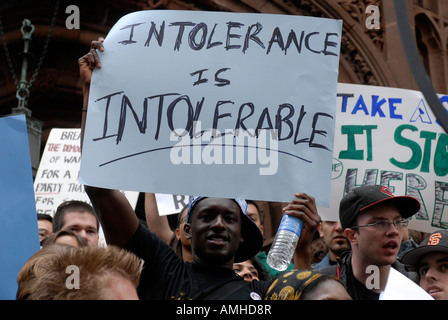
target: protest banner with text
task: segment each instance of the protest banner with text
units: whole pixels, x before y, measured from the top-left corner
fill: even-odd
[[[90,200],[84,190],[84,186],[79,181],[79,174],[81,162],[80,133],[81,130],[76,128],[71,129],[65,128],[54,128],[50,132],[39,166],[34,183],[34,193],[37,213],[43,213],[53,216],[58,206],[65,201],[74,200],[79,200],[91,204]],[[138,196],[137,192],[122,191],[128,199],[132,206],[135,208],[137,202]]]
[[[109,188],[171,194],[180,194],[247,198],[272,201],[290,201],[295,192],[306,192],[315,196],[317,203],[328,206],[329,202],[337,83],[342,22],[338,20],[310,17],[267,14],[242,14],[218,12],[158,11],[134,12],[121,18],[110,31],[104,42],[105,52],[99,54],[103,68],[94,70],[90,92],[80,179],[86,184]]]
[[[381,184],[389,187],[395,195],[408,195],[417,198],[421,204],[421,210],[411,218],[410,228],[421,231],[432,232],[438,229],[448,229],[448,136],[438,123],[421,92],[410,90],[372,86],[345,84],[339,83],[338,88],[334,156],[332,167],[331,203],[329,208],[319,208],[319,213],[324,220],[333,220],[338,221],[339,203],[342,197],[353,188],[363,185]],[[448,95],[439,95],[440,100],[446,107],[448,104]]]

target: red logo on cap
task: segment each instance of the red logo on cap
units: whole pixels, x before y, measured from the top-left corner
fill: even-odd
[[[392,193],[388,187],[383,186],[381,190],[382,192],[390,196],[394,197],[393,193]]]
[[[440,240],[442,237],[441,233],[436,233],[434,234],[433,234],[429,237],[427,245],[437,245],[440,241]]]

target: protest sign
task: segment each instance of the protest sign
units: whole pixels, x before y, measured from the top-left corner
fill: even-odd
[[[342,197],[353,188],[363,185],[379,184],[388,186],[395,195],[408,195],[417,198],[421,204],[421,210],[411,218],[410,229],[428,232],[448,228],[448,136],[437,122],[421,93],[417,91],[383,87],[346,84],[339,83],[338,88],[334,156],[332,168],[331,199],[329,208],[319,207],[319,213],[323,220],[331,220],[338,221],[339,203]],[[448,95],[439,95],[440,101],[446,106],[448,102]]]
[[[80,134],[80,129],[74,128],[54,128],[50,132],[39,166],[34,183],[35,200],[37,213],[44,213],[53,216],[59,204],[69,200],[79,200],[91,204],[90,200],[84,190],[83,185],[78,181],[81,161]],[[128,199],[131,205],[135,208],[138,198],[138,192],[122,191]]]
[[[23,265],[39,248],[39,242],[36,211],[33,195],[33,180],[31,166],[30,153],[25,115],[17,115],[0,118],[0,213],[0,224],[2,228],[0,235],[0,299],[5,300],[15,299],[17,288],[17,275]]]
[[[162,194],[155,194],[157,204],[158,212],[160,216],[166,215],[175,214],[179,213],[184,207],[188,205],[191,196],[182,195]]]
[[[50,133],[36,174],[34,185],[35,205],[37,213],[41,213],[48,214],[53,217],[59,205],[66,201],[73,200],[77,200],[92,204],[84,190],[84,186],[79,181],[79,175],[81,160],[80,133],[82,129],[74,128],[53,128]],[[135,208],[137,203],[139,193],[131,191],[121,191],[126,197],[133,208]],[[99,245],[105,247],[106,243],[102,228],[100,226],[99,235]]]
[[[101,187],[159,193],[249,198],[257,200],[278,201],[290,201],[295,192],[307,192],[315,197],[318,204],[328,207],[330,185],[336,94],[342,22],[338,20],[288,15],[153,10],[128,14],[118,21],[110,31],[104,42],[105,52],[100,54],[102,69],[94,69],[90,91],[80,180],[84,183]]]
[[[410,279],[392,267],[391,266],[388,276],[386,284],[384,291],[380,295],[379,300],[434,300],[431,296],[418,285]]]

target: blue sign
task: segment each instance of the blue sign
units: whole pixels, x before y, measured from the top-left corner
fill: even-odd
[[[17,288],[17,275],[23,265],[39,248],[39,242],[33,184],[32,171],[25,115],[17,115],[0,118],[0,224],[2,228],[0,235],[0,299],[5,300],[15,299]]]

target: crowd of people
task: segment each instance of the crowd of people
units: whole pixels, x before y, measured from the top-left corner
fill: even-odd
[[[263,249],[263,218],[256,202],[233,199],[192,197],[190,204],[178,213],[176,229],[172,230],[166,216],[159,215],[154,194],[145,194],[146,226],[141,223],[131,208],[126,206],[126,198],[118,197],[117,204],[126,208],[125,212],[112,214],[106,197],[100,201],[101,197],[115,191],[88,187],[90,195],[97,193],[98,210],[81,201],[69,201],[59,205],[54,217],[39,215],[38,220],[42,248],[28,260],[18,275],[17,299],[213,299],[240,300],[255,299],[278,300],[377,300],[384,289],[389,269],[394,268],[416,283],[435,299],[448,299],[448,231],[442,230],[431,233],[418,244],[408,234],[407,219],[420,210],[420,204],[415,198],[404,196],[395,196],[384,186],[373,185],[355,188],[340,201],[340,221],[320,221],[313,198],[305,194],[296,194],[294,200],[283,209],[285,213],[301,218],[305,224],[291,267],[283,273],[268,267]],[[314,264],[309,248],[316,232],[320,234],[328,250],[324,258]],[[68,266],[76,266],[81,269],[77,291],[67,284],[68,275],[66,271]],[[369,275],[365,268],[370,265],[379,266],[379,287],[369,288],[366,279]],[[127,213],[132,216],[134,232],[110,228],[124,222]],[[108,244],[106,248],[98,247],[98,227],[103,219],[110,222],[102,223]]]
[[[385,186],[371,185],[354,188],[340,200],[339,221],[321,221],[314,198],[306,193],[296,193],[283,209],[283,213],[301,219],[304,224],[292,261],[287,270],[281,272],[269,267],[266,261],[267,255],[263,248],[263,218],[255,201],[197,196],[191,198],[189,205],[178,212],[176,229],[172,230],[166,217],[159,215],[154,194],[145,194],[146,225],[142,224],[124,195],[120,191],[84,186],[93,206],[80,201],[68,201],[59,205],[54,217],[38,215],[38,223],[41,249],[28,260],[19,273],[17,299],[136,299],[169,300],[378,300],[385,289],[390,269],[394,268],[418,285],[436,300],[448,300],[448,231],[440,230],[432,233],[420,243],[408,235],[408,220],[420,210],[420,202],[412,197],[395,195]],[[98,52],[104,52],[103,39],[91,43],[91,51],[79,59],[80,73],[84,83],[84,105],[83,110],[87,110],[90,81],[93,69],[101,67]],[[327,249],[326,256],[315,262],[310,248],[317,235],[322,238]],[[368,271],[370,266],[377,266],[378,282],[370,283]],[[107,243],[105,248],[98,246],[98,232],[101,224]],[[83,111],[82,130],[83,135],[86,115]]]

